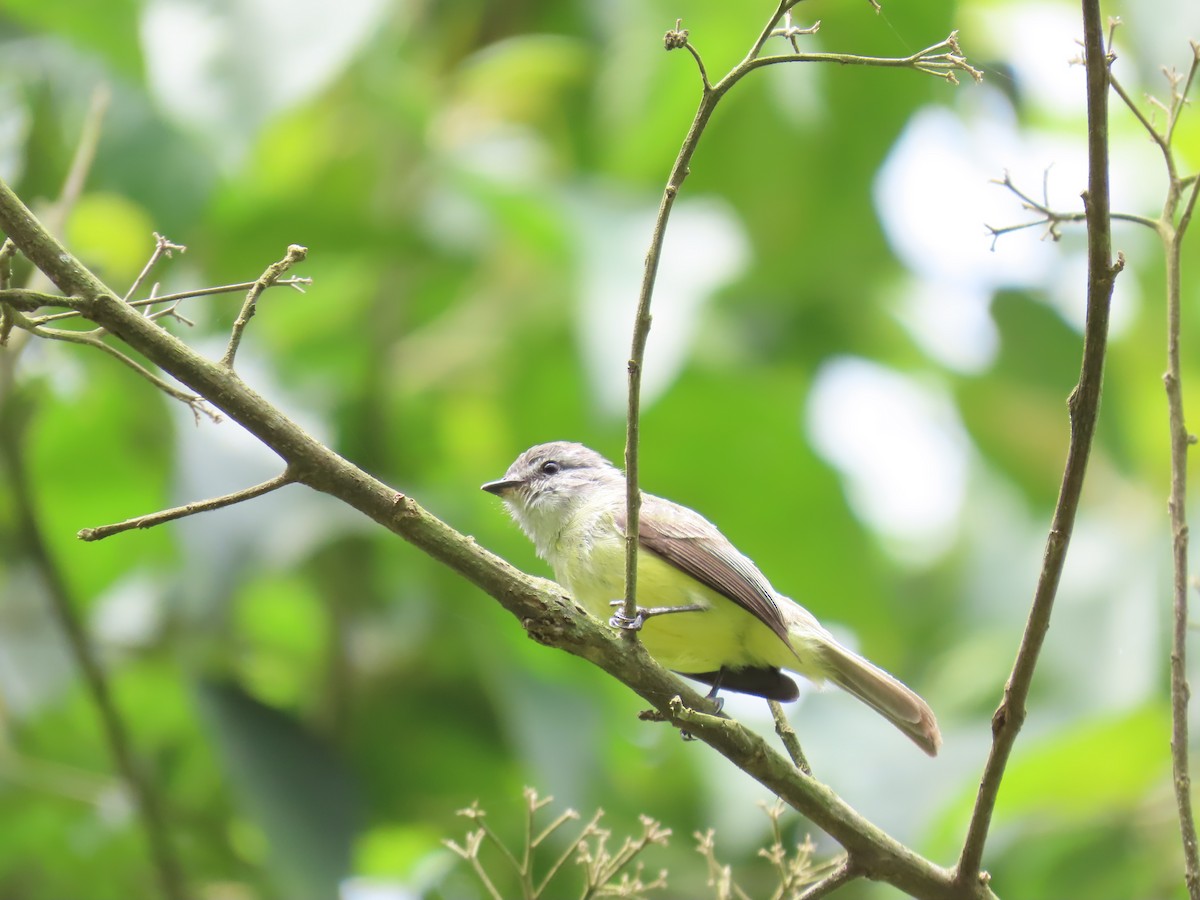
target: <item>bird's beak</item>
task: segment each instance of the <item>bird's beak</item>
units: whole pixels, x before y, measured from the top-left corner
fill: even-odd
[[[502,479],[496,481],[488,482],[481,486],[481,489],[498,496],[503,497],[508,491],[521,485],[523,482],[519,480],[508,480]]]

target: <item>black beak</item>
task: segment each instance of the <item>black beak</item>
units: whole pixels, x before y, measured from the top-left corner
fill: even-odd
[[[510,489],[520,486],[523,482],[519,480],[501,480],[489,482],[481,486],[481,489],[501,497]]]

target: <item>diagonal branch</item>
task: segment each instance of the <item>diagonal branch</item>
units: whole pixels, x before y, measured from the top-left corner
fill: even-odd
[[[792,760],[800,771],[807,776],[812,776],[812,771],[794,730],[788,720],[781,704],[775,700],[769,700],[768,704],[774,721],[776,732]]]
[[[862,876],[848,856],[834,871],[799,894],[796,900],[820,900],[832,893],[851,881]]]
[[[1169,172],[1171,181],[1160,230],[1164,244],[1166,268],[1167,370],[1163,377],[1168,407],[1171,481],[1168,508],[1172,532],[1173,580],[1173,621],[1170,663],[1170,686],[1172,713],[1171,753],[1173,780],[1184,857],[1186,886],[1191,900],[1200,900],[1200,851],[1192,802],[1188,708],[1190,690],[1187,678],[1187,650],[1189,599],[1188,553],[1189,531],[1186,514],[1188,449],[1197,440],[1188,430],[1185,419],[1181,359],[1182,287],[1182,242],[1190,224],[1200,190],[1200,181],[1193,182],[1177,226],[1171,227],[1184,189],[1173,168]],[[1177,97],[1172,109],[1172,125],[1196,71],[1195,62],[1188,76],[1184,96]],[[1193,42],[1193,53],[1200,61],[1200,47]]]
[[[1087,81],[1089,183],[1084,199],[1088,228],[1088,263],[1087,312],[1080,380],[1068,399],[1070,440],[1060,491],[1051,523],[1045,554],[1026,628],[1002,700],[992,722],[993,740],[955,875],[959,885],[978,884],[986,876],[980,871],[983,851],[1005,768],[1026,713],[1026,703],[1043,642],[1049,627],[1053,606],[1080,500],[1099,408],[1113,283],[1124,261],[1112,262],[1109,199],[1108,131],[1107,112],[1109,60],[1106,54],[1098,0],[1083,0]]]
[[[994,900],[986,884],[956,885],[950,872],[927,861],[862,817],[826,786],[806,776],[759,735],[726,719],[683,721],[683,710],[705,707],[705,698],[653,661],[639,643],[628,644],[600,622],[582,613],[557,584],[524,574],[426,511],[412,498],[399,494],[321,444],[259,395],[228,368],[201,355],[123,302],[47,233],[14,194],[0,180],[0,229],[10,235],[24,254],[50,276],[62,293],[78,297],[83,316],[122,340],[179,381],[207,399],[279,455],[297,481],[345,502],[490,594],[519,621],[533,639],[588,660],[639,694],[680,728],[684,726],[832,836],[850,853],[865,877],[886,881],[920,900]]]
[[[123,521],[119,523],[80,530],[76,536],[86,542],[96,541],[131,530],[151,528],[175,520],[204,512],[212,511],[259,497],[295,482],[295,478],[286,470],[279,475],[260,484],[218,497],[196,502]]]
[[[120,350],[104,341],[95,330],[89,332],[31,327],[26,329],[28,333],[47,339],[83,345],[92,347],[111,356],[152,384],[160,391],[188,406],[198,423],[203,415],[215,423],[220,421],[220,416],[212,411],[201,396],[181,390],[145,367]],[[23,326],[22,317],[18,312],[15,316],[17,324]]]
[[[234,359],[246,327],[256,311],[257,302],[262,293],[278,281],[293,265],[304,260],[307,254],[307,248],[294,244],[288,247],[284,257],[269,266],[250,288],[241,310],[233,326],[229,342],[220,364],[227,368],[233,369]]]
[[[147,262],[127,291],[123,298],[127,302],[135,295],[159,260],[165,257],[170,258],[174,251],[186,252],[186,247],[172,242],[155,231],[154,236],[155,242],[155,248]]]
[[[689,172],[689,165],[705,129],[718,103],[745,75],[762,66],[796,62],[833,62],[841,64],[914,69],[934,74],[956,84],[955,70],[967,72],[978,82],[983,74],[966,63],[958,44],[956,31],[944,40],[908,57],[884,58],[832,53],[798,53],[766,57],[759,56],[768,39],[777,33],[777,24],[800,0],[779,0],[778,5],[757,36],[745,58],[715,85],[711,84],[699,54],[688,40],[688,34],[677,20],[675,30],[667,32],[664,43],[668,50],[687,48],[698,63],[702,80],[701,99],[681,148],[671,169],[655,220],[644,266],[627,369],[628,374],[626,440],[624,459],[627,485],[626,504],[626,550],[624,615],[631,619],[636,615],[637,561],[641,494],[639,484],[640,395],[645,353],[651,321],[650,308],[668,222],[676,198]],[[789,39],[804,30],[785,30],[778,34]],[[636,638],[636,632],[624,631],[630,643]]]

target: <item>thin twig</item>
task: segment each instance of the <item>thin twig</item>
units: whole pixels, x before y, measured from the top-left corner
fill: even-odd
[[[861,877],[861,873],[854,865],[851,858],[847,857],[833,872],[811,886],[798,896],[795,900],[820,900],[851,881]]]
[[[1163,135],[1144,114],[1116,77],[1110,72],[1109,76],[1112,89],[1136,118],[1159,149],[1168,172],[1169,181],[1173,183],[1177,180],[1175,168],[1175,162],[1169,146]]]
[[[812,776],[812,771],[799,742],[798,737],[787,719],[781,703],[769,699],[768,704],[774,720],[776,732],[796,766],[807,776]]]
[[[99,337],[96,331],[85,332],[55,329],[33,328],[28,331],[37,336],[53,340],[93,347],[113,357],[148,381],[159,390],[189,407],[198,423],[203,415],[215,423],[221,422],[221,416],[209,407],[203,397],[180,389],[171,384]]]
[[[1193,55],[1187,75],[1179,81],[1172,81],[1173,93],[1170,117],[1164,135],[1164,139],[1168,146],[1172,143],[1174,132],[1180,116],[1187,103],[1187,98],[1193,85],[1197,72],[1200,67],[1200,43],[1191,40],[1190,45]],[[1182,89],[1178,86],[1182,82]]]
[[[1043,176],[1043,200],[1039,201],[1034,199],[1016,185],[1007,170],[1001,179],[993,179],[992,183],[1003,186],[1021,200],[1023,209],[1040,214],[1041,218],[1033,221],[1006,226],[993,226],[985,224],[985,227],[992,236],[992,249],[994,250],[998,239],[1004,235],[1038,226],[1045,226],[1046,230],[1043,236],[1057,242],[1061,237],[1059,226],[1064,223],[1086,222],[1087,214],[1082,211],[1065,212],[1052,209],[1046,199],[1048,171]],[[1160,220],[1142,215],[1116,212],[1109,215],[1112,220],[1126,221],[1146,227],[1156,232],[1160,231]]]
[[[123,298],[127,302],[136,293],[159,260],[165,257],[170,258],[174,251],[185,252],[187,247],[172,242],[156,232],[152,234],[155,240],[155,248],[144,267],[134,280]]]
[[[741,75],[756,68],[784,63],[821,62],[858,66],[911,69],[941,78],[952,84],[958,84],[957,72],[967,73],[976,83],[982,81],[983,72],[970,65],[962,54],[957,43],[957,32],[952,32],[946,39],[923,50],[906,57],[877,57],[852,54],[823,52],[783,54],[756,58],[743,63],[745,70]]]
[[[147,844],[162,896],[168,900],[185,900],[187,894],[182,868],[170,840],[167,817],[153,783],[139,763],[124,721],[111,692],[106,674],[76,612],[78,606],[70,595],[66,582],[43,537],[30,487],[34,483],[24,464],[20,444],[22,430],[9,421],[0,430],[0,453],[8,473],[17,520],[17,533],[43,581],[53,612],[64,635],[72,657],[79,668],[97,714],[115,766],[130,791]],[[12,408],[5,411],[12,417]]]
[[[231,284],[190,290],[155,296],[128,302],[131,307],[140,307],[171,302],[175,303],[187,299],[219,294],[244,292],[254,287],[258,281],[250,281]],[[269,287],[292,287],[303,294],[303,287],[313,284],[311,277],[292,277],[275,281]],[[77,310],[30,319],[36,324],[40,325],[59,320],[81,316]],[[40,305],[67,305],[60,296],[45,294],[36,295],[47,299]]]
[[[689,164],[711,115],[721,98],[748,73],[761,66],[793,62],[832,62],[841,64],[915,69],[937,75],[957,84],[954,71],[966,71],[978,82],[983,74],[966,63],[957,42],[957,31],[943,40],[906,58],[881,58],[832,53],[799,53],[768,57],[759,56],[767,40],[776,34],[777,24],[800,0],[779,0],[777,7],[757,36],[745,58],[715,85],[711,84],[699,54],[688,40],[687,33],[678,21],[675,30],[667,33],[665,41],[667,49],[687,48],[699,65],[702,83],[701,99],[681,148],[671,169],[655,221],[645,261],[627,368],[628,374],[626,441],[624,458],[626,479],[626,559],[623,615],[631,619],[636,616],[637,564],[641,495],[639,484],[640,392],[646,345],[651,324],[650,308],[667,225],[675,199],[689,172]],[[623,629],[622,634],[629,640],[636,640],[636,632]]]
[[[1174,787],[1185,863],[1185,878],[1189,896],[1194,900],[1200,897],[1200,854],[1193,808],[1189,764],[1189,737],[1188,706],[1190,691],[1187,679],[1188,577],[1188,527],[1186,513],[1188,446],[1197,440],[1188,432],[1185,422],[1180,354],[1181,322],[1180,241],[1177,234],[1167,245],[1167,371],[1163,378],[1168,402],[1171,482],[1168,506],[1172,532],[1173,580],[1173,625],[1170,676],[1172,707],[1171,751]]]
[[[983,851],[1005,768],[1026,714],[1026,702],[1044,639],[1049,627],[1053,606],[1078,508],[1099,409],[1113,283],[1123,261],[1113,265],[1109,210],[1108,124],[1107,120],[1108,66],[1098,0],[1083,0],[1088,120],[1089,184],[1084,200],[1088,226],[1088,264],[1087,311],[1080,379],[1068,400],[1070,419],[1070,441],[1061,487],[1053,515],[1042,566],[1028,620],[1002,701],[992,720],[993,740],[955,874],[955,881],[963,888],[974,887],[984,876],[981,870]]]
[[[1172,713],[1171,751],[1173,780],[1185,866],[1185,880],[1190,900],[1200,900],[1200,852],[1192,800],[1189,754],[1189,730],[1188,709],[1190,689],[1187,679],[1187,648],[1189,588],[1188,561],[1189,530],[1186,516],[1188,448],[1197,441],[1189,432],[1185,421],[1181,358],[1182,242],[1191,220],[1200,188],[1200,181],[1193,184],[1177,228],[1170,228],[1183,189],[1175,178],[1172,182],[1163,216],[1166,269],[1167,348],[1167,370],[1163,378],[1168,404],[1171,482],[1168,508],[1172,532],[1173,579],[1173,622],[1170,664],[1170,686]],[[1195,69],[1194,64],[1188,79],[1189,89]]]
[[[195,514],[219,509],[256,498],[296,482],[295,476],[286,471],[273,478],[254,486],[218,497],[192,503],[108,525],[82,529],[76,534],[79,539],[87,542],[96,541],[134,529],[146,529]]]
[[[257,300],[266,289],[279,280],[284,273],[294,265],[304,260],[307,254],[307,248],[292,243],[287,249],[285,256],[277,262],[271,264],[253,284],[249,290],[241,310],[233,326],[229,342],[220,364],[232,370],[236,353],[246,327],[256,311]]]

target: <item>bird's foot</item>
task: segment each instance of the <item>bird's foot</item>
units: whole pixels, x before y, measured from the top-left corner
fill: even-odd
[[[619,610],[614,613],[609,621],[610,627],[627,631],[636,632],[641,630],[644,624],[645,618],[640,609],[639,609],[632,618],[625,615],[623,611]],[[613,601],[613,606],[618,605],[623,603],[623,601]]]
[[[639,631],[648,619],[658,616],[675,613],[688,612],[698,612],[708,608],[701,604],[692,604],[683,606],[643,607],[636,607],[634,617],[627,616],[621,608],[625,605],[623,600],[612,600],[609,605],[618,609],[608,621],[611,627],[629,631]]]

